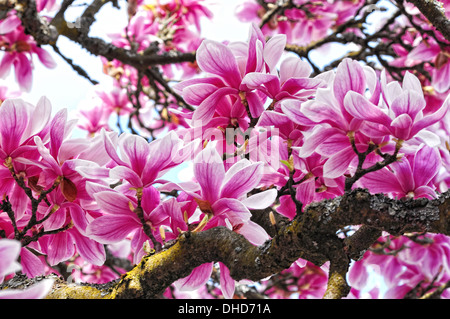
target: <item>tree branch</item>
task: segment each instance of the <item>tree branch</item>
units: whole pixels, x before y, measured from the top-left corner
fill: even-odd
[[[174,245],[158,253],[144,257],[139,265],[123,276],[121,280],[109,286],[108,291],[100,290],[94,296],[105,298],[159,298],[168,286],[178,279],[189,275],[194,268],[204,263],[221,261],[229,268],[231,277],[237,280],[248,279],[257,281],[287,268],[299,257],[320,265],[331,260],[328,288],[325,297],[340,298],[350,291],[345,279],[350,259],[355,248],[347,244],[359,242],[358,250],[369,248],[376,238],[378,232],[385,231],[393,235],[400,235],[407,232],[431,232],[450,235],[450,192],[444,193],[436,200],[420,199],[409,199],[395,200],[380,194],[373,195],[363,189],[356,189],[337,198],[314,203],[306,207],[305,211],[279,230],[277,234],[263,245],[258,247],[253,245],[242,236],[224,227],[219,227],[200,232],[187,232],[181,235]],[[367,225],[360,228],[365,230],[359,232],[345,240],[339,239],[335,232],[349,225]],[[81,287],[73,286],[64,286],[64,296],[70,296],[72,291],[79,297]],[[355,239],[369,229],[372,237],[363,244]],[[57,286],[48,298],[62,297]],[[91,296],[93,287],[88,285]]]
[[[432,0],[406,0],[415,5],[421,12],[433,25],[436,29],[440,31],[447,41],[450,41],[450,21],[445,15],[445,11],[443,5],[440,1]]]

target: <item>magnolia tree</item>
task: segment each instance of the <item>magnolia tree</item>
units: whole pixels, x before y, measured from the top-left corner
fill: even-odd
[[[1,0],[0,5],[1,78],[13,72],[20,90],[16,92],[9,85],[0,88],[0,272],[1,298],[450,298],[450,140],[450,1],[298,0],[246,0],[233,10],[246,28],[247,40],[221,42],[202,36],[202,20],[214,20],[210,2],[199,0],[95,0],[81,3],[74,0]],[[43,96],[35,105],[20,96],[33,89],[33,63],[55,68],[51,48],[94,87],[97,96],[81,107],[75,120]],[[64,37],[98,58],[98,65],[114,84],[109,90],[92,79],[81,58],[67,57],[60,51],[60,39]],[[110,1],[120,15],[127,15],[128,22],[123,32],[104,38],[91,36],[90,29]],[[74,7],[82,10],[78,18],[70,20],[65,14]],[[74,138],[73,129],[83,130],[85,135]]]

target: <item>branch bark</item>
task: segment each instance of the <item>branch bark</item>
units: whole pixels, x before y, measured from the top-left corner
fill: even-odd
[[[394,235],[399,235],[409,232],[432,232],[450,235],[450,192],[444,193],[436,200],[420,199],[395,200],[380,194],[374,195],[363,189],[355,189],[337,198],[314,203],[307,207],[303,213],[280,229],[273,238],[260,247],[254,246],[242,236],[224,227],[219,227],[196,233],[190,232],[182,234],[174,245],[156,254],[145,256],[140,263],[118,281],[106,287],[71,285],[58,285],[47,298],[73,297],[124,298],[159,298],[166,288],[175,281],[188,275],[195,267],[208,262],[222,262],[229,268],[231,276],[236,280],[248,279],[257,281],[288,268],[297,258],[303,258],[319,265],[331,260],[328,288],[325,297],[341,298],[347,294],[349,290],[345,277],[351,259],[361,255],[359,251],[368,249],[382,230]],[[354,236],[344,240],[337,237],[336,232],[348,225],[365,225]],[[364,233],[370,235],[369,240],[362,238]]]
[[[406,0],[415,5],[421,12],[433,25],[436,29],[440,31],[447,41],[450,41],[450,20],[446,17],[445,12],[443,5],[440,1],[432,0]]]

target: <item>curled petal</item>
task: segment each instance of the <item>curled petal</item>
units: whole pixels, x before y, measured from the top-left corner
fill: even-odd
[[[204,40],[197,50],[197,62],[200,68],[204,71],[219,76],[225,80],[231,87],[238,88],[241,81],[241,77],[236,60],[231,50],[225,44],[210,40]]]

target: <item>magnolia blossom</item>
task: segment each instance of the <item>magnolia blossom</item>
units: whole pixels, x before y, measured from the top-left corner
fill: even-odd
[[[0,36],[1,41],[5,48],[5,52],[0,63],[0,78],[5,78],[9,73],[12,66],[15,68],[15,77],[21,89],[27,92],[31,90],[32,82],[32,58],[33,54],[37,55],[41,63],[45,65],[48,68],[53,68],[57,66],[50,54],[46,51],[38,46],[32,36],[25,34],[23,28],[20,26],[11,31],[10,32]],[[17,23],[13,21],[7,24],[2,26],[9,29]]]
[[[138,204],[136,198],[124,195],[116,191],[108,190],[101,191],[94,194],[97,204],[104,214],[104,215],[92,221],[87,228],[87,232],[89,237],[106,244],[115,243],[120,242],[132,234],[132,239],[131,246],[135,254],[133,261],[136,265],[145,254],[144,243],[150,240],[143,227],[143,222],[149,226],[153,235],[158,241],[162,242],[160,230],[161,225],[170,226],[170,218],[161,207],[160,202],[160,194],[153,186],[149,186],[142,189],[142,197],[141,208],[138,208]]]
[[[413,155],[405,156],[400,160],[393,163],[387,168],[368,174],[361,179],[361,184],[373,193],[385,193],[392,194],[396,197],[409,197],[414,198],[425,197],[431,199],[436,198],[436,194],[435,187],[432,181],[439,171],[441,167],[441,158],[437,149],[422,144],[417,151]]]
[[[188,103],[198,106],[193,115],[193,121],[201,120],[206,123],[213,118],[217,108],[217,104],[226,96],[233,96],[236,100],[241,102],[240,107],[247,107],[252,117],[259,117],[264,110],[264,97],[247,86],[243,80],[247,73],[256,72],[266,74],[271,72],[282,55],[285,43],[285,36],[281,35],[272,37],[267,43],[259,28],[253,25],[250,30],[249,38],[247,43],[231,43],[227,45],[211,40],[204,40],[197,51],[197,62],[201,70],[210,75],[204,78],[198,78],[184,81],[175,87],[183,96]]]
[[[247,197],[247,193],[259,185],[261,178],[263,163],[252,163],[244,159],[234,164],[226,172],[222,158],[214,147],[208,146],[194,159],[194,174],[198,184],[187,183],[181,184],[168,183],[159,189],[180,189],[194,198],[204,216],[196,230],[200,231],[219,226],[225,226],[243,235],[251,242],[256,245],[260,245],[269,237],[263,228],[250,220],[251,214],[249,209],[263,209],[272,204],[276,197],[277,193],[275,189],[269,190]],[[208,263],[195,268],[189,276],[177,281],[177,287],[182,290],[189,290],[196,289],[205,284],[211,274],[213,267],[213,263]],[[229,275],[229,271],[225,265],[219,262],[221,287],[222,291],[227,298],[231,298],[234,291],[234,281]]]

